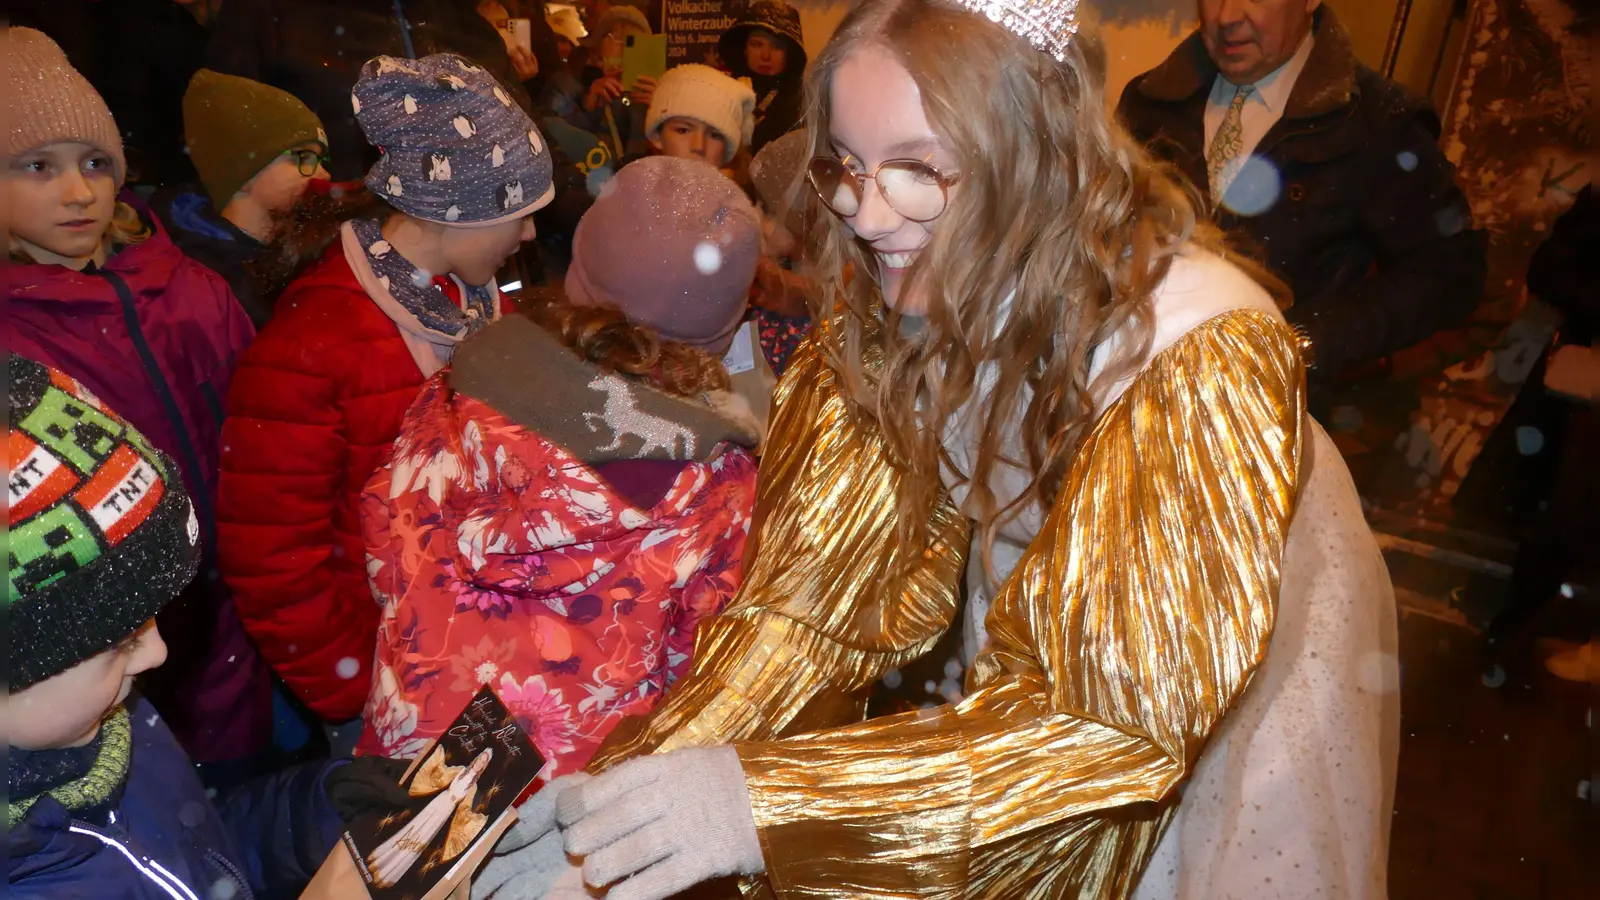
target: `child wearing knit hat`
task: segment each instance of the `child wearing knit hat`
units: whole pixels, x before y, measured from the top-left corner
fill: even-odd
[[[362,507],[370,585],[384,608],[362,750],[389,755],[411,753],[439,734],[487,677],[550,762],[547,777],[579,772],[616,725],[651,710],[692,660],[697,624],[719,613],[737,591],[755,494],[758,424],[730,391],[729,374],[719,361],[740,319],[759,248],[759,218],[738,187],[701,162],[655,156],[621,170],[579,224],[564,294],[554,288],[462,345],[450,368],[429,381],[409,411],[392,459],[368,484]],[[531,855],[512,852],[527,842],[511,835],[474,883],[475,896],[543,897],[555,869],[581,890],[556,837]],[[418,649],[444,665],[416,667]]]
[[[177,460],[194,497],[201,540],[209,556],[215,545],[215,495],[224,397],[239,355],[255,331],[225,282],[215,273],[181,254],[155,216],[130,192],[120,191],[126,170],[118,129],[103,101],[48,37],[28,28],[10,28],[0,38],[5,75],[6,153],[12,163],[0,178],[10,215],[7,230],[10,264],[5,273],[10,349],[65,371],[119,411],[157,447]],[[215,577],[196,579],[189,597],[162,621],[177,636],[168,673],[150,694],[198,762],[220,766],[246,765],[267,746],[272,726],[268,672],[234,616],[232,602]]]
[[[305,104],[286,92],[252,80],[202,69],[191,79],[182,104],[188,153],[202,184],[175,186],[159,192],[151,203],[184,253],[224,276],[258,328],[271,316],[274,288],[256,276],[256,263],[270,255],[272,245],[287,237],[297,207],[317,180],[326,185],[327,136],[322,124]]]
[[[202,69],[192,78],[183,100],[185,133],[191,158],[213,205],[238,227],[262,242],[270,237],[273,215],[287,210],[305,191],[312,178],[326,178],[327,135],[320,120],[303,102],[286,92],[252,80]]]
[[[718,168],[728,166],[750,139],[754,126],[753,113],[756,97],[748,82],[737,80],[709,66],[698,64],[686,64],[675,67],[664,74],[652,98],[646,117],[645,133],[650,145],[660,154],[705,161]]]
[[[458,345],[512,308],[494,280],[498,269],[535,231],[533,214],[554,197],[553,164],[545,138],[504,86],[476,63],[450,53],[415,59],[379,57],[366,62],[350,98],[356,121],[381,154],[366,176],[367,190],[381,206],[344,224],[323,259],[286,288],[269,322],[243,358],[224,427],[220,546],[221,575],[237,599],[245,626],[283,683],[331,727],[359,718],[369,683],[380,608],[372,601],[361,550],[358,506],[361,487],[388,453],[407,408],[424,382],[448,364]]]
[[[162,665],[168,651],[153,619],[195,575],[202,561],[201,527],[175,463],[68,375],[14,354],[8,360],[9,470],[8,659],[8,895],[13,898],[113,897],[162,900],[178,897],[295,896],[338,840],[342,814],[355,812],[348,800],[386,796],[372,788],[396,768],[387,760],[311,764],[240,786],[213,803],[162,718],[133,689],[134,679]]]

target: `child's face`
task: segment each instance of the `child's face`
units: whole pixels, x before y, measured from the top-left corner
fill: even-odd
[[[10,695],[7,710],[9,746],[30,750],[83,746],[94,739],[106,714],[127,697],[135,676],[161,665],[166,659],[167,650],[152,619],[137,632],[113,647],[57,675]]]
[[[314,143],[307,143],[280,155],[263,169],[241,189],[266,211],[277,213],[287,212],[303,196],[313,179],[329,179],[322,162],[322,148]]]
[[[783,40],[760,29],[752,30],[747,40],[745,51],[747,67],[756,75],[773,76],[782,74],[787,69],[787,49]]]
[[[525,241],[532,240],[536,234],[533,216],[529,215],[517,220],[481,228],[444,227],[440,239],[440,249],[449,266],[448,271],[473,286],[485,285]]]
[[[681,117],[671,117],[663,123],[658,137],[650,142],[665,156],[700,160],[720,167],[726,160],[729,141],[720,131],[696,119]]]
[[[65,141],[14,156],[5,175],[6,200],[9,207],[8,236],[21,244],[37,261],[65,264],[79,269],[102,253],[104,237],[113,218],[117,189],[113,161],[107,153],[86,144]]]

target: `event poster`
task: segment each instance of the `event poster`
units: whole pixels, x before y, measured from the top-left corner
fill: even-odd
[[[667,64],[669,68],[686,63],[700,63],[717,64],[716,45],[722,33],[735,23],[747,4],[746,0],[662,0],[662,33],[667,36]]]

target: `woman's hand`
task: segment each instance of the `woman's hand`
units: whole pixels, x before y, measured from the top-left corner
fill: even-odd
[[[582,785],[564,791],[556,804],[568,855],[583,857],[584,880],[592,887],[612,886],[606,895],[609,900],[662,900],[707,880],[733,874],[754,875],[765,870],[743,770],[736,752],[732,747],[694,748],[630,760]]]
[[[536,57],[527,49],[519,45],[509,47],[508,53],[519,81],[527,81],[535,77],[539,71],[539,65]]]
[[[495,846],[487,862],[472,881],[472,896],[480,898],[494,897],[498,900],[532,900],[587,896],[583,889],[580,862],[568,858],[563,846],[563,836],[556,829],[556,804],[563,793],[587,781],[589,776],[578,773],[557,779],[542,788],[517,810],[518,819]]]
[[[620,80],[614,77],[604,76],[592,83],[584,99],[585,108],[592,112],[610,103],[623,95],[623,90]]]
[[[648,107],[652,101],[654,93],[658,86],[658,81],[654,77],[640,75],[633,87],[628,90],[628,96],[633,103]]]

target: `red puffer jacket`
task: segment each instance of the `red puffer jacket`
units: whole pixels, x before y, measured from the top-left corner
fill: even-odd
[[[358,511],[359,494],[370,476],[385,460],[424,378],[393,321],[361,288],[338,241],[321,261],[286,290],[272,318],[245,353],[233,380],[224,432],[218,508],[220,564],[244,624],[275,672],[314,711],[333,723],[359,716],[368,693],[379,611],[366,581]]]

